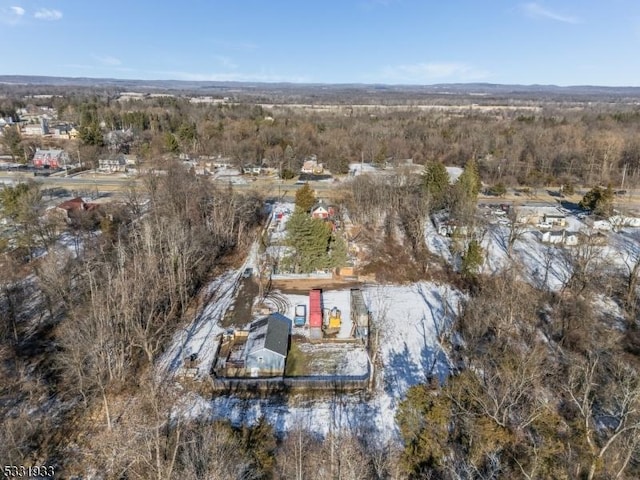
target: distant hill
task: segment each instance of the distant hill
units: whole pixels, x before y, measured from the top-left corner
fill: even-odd
[[[463,83],[419,85],[351,84],[310,84],[288,83],[228,82],[169,80],[135,80],[104,78],[36,76],[15,75],[0,75],[0,86],[5,90],[20,87],[21,92],[26,87],[32,87],[40,91],[44,87],[96,89],[107,89],[112,91],[169,92],[180,94],[227,94],[257,96],[263,95],[315,97],[327,98],[346,93],[354,95],[374,95],[395,97],[432,96],[458,96],[536,98],[570,98],[583,100],[587,97],[603,99],[640,98],[640,87],[577,86],[533,85],[509,85],[485,83]]]

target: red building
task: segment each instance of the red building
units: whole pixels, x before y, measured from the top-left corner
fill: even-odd
[[[45,168],[56,169],[64,167],[69,162],[69,158],[67,154],[64,150],[44,150],[38,149],[35,154],[32,161],[34,167],[39,168]]]

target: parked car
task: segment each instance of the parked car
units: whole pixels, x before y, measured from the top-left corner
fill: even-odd
[[[251,268],[245,268],[245,269],[242,274],[242,277],[245,278],[249,278],[251,277],[253,273],[253,269]]]

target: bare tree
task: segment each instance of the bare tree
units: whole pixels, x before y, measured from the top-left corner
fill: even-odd
[[[579,414],[582,424],[581,431],[588,448],[588,478],[592,480],[598,471],[603,469],[619,478],[629,466],[631,456],[637,451],[640,428],[640,383],[634,369],[619,360],[607,361],[596,352],[582,361],[576,359],[570,369],[569,380],[565,389],[569,398]],[[602,380],[607,380],[603,386]]]

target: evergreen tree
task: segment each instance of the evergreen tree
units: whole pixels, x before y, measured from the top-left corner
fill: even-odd
[[[462,192],[470,198],[476,199],[481,189],[481,181],[476,161],[474,159],[470,159],[466,164],[462,173],[458,179],[457,184],[460,188]]]
[[[88,145],[98,146],[99,147],[104,146],[104,140],[101,129],[97,121],[94,121],[90,123],[79,128],[79,137],[83,144]]]
[[[597,186],[593,188],[585,194],[579,204],[581,208],[592,211],[598,215],[607,216],[611,214],[613,209],[613,202],[614,194],[610,184],[605,190]]]
[[[474,239],[470,241],[466,251],[462,258],[462,270],[463,274],[468,275],[474,275],[482,265],[484,261],[483,254],[483,250],[480,244],[477,240]]]
[[[260,478],[271,478],[275,464],[276,438],[273,429],[264,416],[261,416],[254,427],[242,427],[242,436],[245,450],[251,455],[254,464],[254,470],[261,475]]]
[[[317,270],[326,268],[330,266],[330,259],[328,254],[328,250],[331,233],[330,227],[322,220],[309,217],[308,214],[297,208],[287,223],[288,239],[288,244],[295,249],[294,260],[297,265],[299,270],[303,273],[309,273]]]
[[[404,443],[404,451],[402,457],[402,465],[408,473],[417,473],[425,468],[430,469],[437,467],[443,463],[447,455],[452,411],[451,403],[448,397],[444,395],[437,395],[426,385],[418,385],[410,388],[405,399],[400,404],[396,418]]]
[[[296,209],[299,209],[303,212],[308,213],[314,205],[316,201],[315,195],[312,189],[307,182],[306,184],[296,191],[295,200]]]
[[[463,171],[455,185],[453,190],[452,207],[452,216],[464,223],[469,223],[474,214],[477,203],[477,198],[481,188],[481,182],[477,167],[475,160],[471,159],[466,164]]]
[[[3,133],[0,137],[2,143],[9,151],[11,155],[14,162],[19,161],[23,163],[25,159],[22,154],[21,142],[22,140],[18,127],[11,126],[4,129]]]
[[[446,203],[446,197],[449,190],[449,176],[445,166],[440,162],[434,162],[436,161],[427,163],[424,171],[423,184],[426,192],[430,197],[435,209],[443,208]]]
[[[347,245],[344,239],[339,235],[333,234],[331,238],[330,249],[330,266],[335,268],[336,267],[344,266],[347,262],[348,254],[347,256],[348,250]]]
[[[164,138],[164,144],[165,148],[168,153],[177,154],[180,149],[179,144],[175,136],[171,132],[166,132]]]

